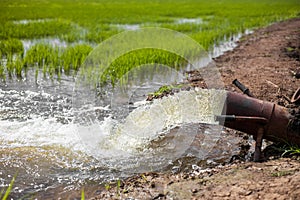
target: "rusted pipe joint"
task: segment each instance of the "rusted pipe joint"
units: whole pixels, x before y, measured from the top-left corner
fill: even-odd
[[[289,142],[300,145],[300,133],[294,128],[290,128],[290,124],[294,118],[288,111],[285,107],[280,106],[273,103],[264,101],[233,92],[227,92],[226,100],[222,114],[223,115],[235,116],[235,120],[224,120],[224,126],[238,130],[252,135],[256,138],[259,128],[263,125],[258,122],[266,120],[264,127],[264,131],[263,138],[272,141],[281,141]],[[237,120],[239,116],[240,120]]]

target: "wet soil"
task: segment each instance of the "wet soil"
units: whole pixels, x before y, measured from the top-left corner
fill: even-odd
[[[92,199],[212,199],[298,199],[300,196],[300,161],[299,157],[282,158],[280,153],[268,150],[273,146],[270,146],[265,149],[265,155],[268,160],[260,163],[238,159],[231,159],[229,163],[224,163],[216,167],[203,169],[196,166],[188,172],[175,173],[146,173],[135,176],[114,184],[113,183],[106,187],[100,185],[97,189],[97,195],[93,195]],[[232,83],[233,79],[237,79],[249,88],[253,95],[260,99],[272,102],[289,108],[297,120],[299,119],[299,106],[290,102],[292,96],[300,85],[299,75],[300,71],[300,18],[277,23],[264,28],[256,30],[253,34],[244,36],[238,43],[237,47],[214,60],[221,74],[226,89],[230,91],[240,92]],[[203,82],[195,73],[193,77],[193,85],[203,86]],[[244,137],[245,135],[229,129],[230,132],[238,137]]]

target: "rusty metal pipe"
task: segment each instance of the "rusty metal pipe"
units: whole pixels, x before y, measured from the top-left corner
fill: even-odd
[[[300,145],[300,127],[295,127],[295,123],[293,123],[294,118],[285,107],[280,106],[273,103],[264,101],[254,98],[240,94],[232,92],[227,92],[226,101],[224,106],[222,116],[216,116],[216,120],[224,124],[224,126],[244,132],[253,135],[255,139],[267,139],[271,141],[289,142],[295,144]],[[256,143],[260,143],[262,142],[257,140]],[[300,124],[297,121],[297,126]]]

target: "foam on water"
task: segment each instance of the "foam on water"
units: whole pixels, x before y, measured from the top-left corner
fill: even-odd
[[[116,156],[118,156],[120,150],[130,152],[137,147],[144,144],[145,141],[149,141],[153,139],[163,132],[185,123],[213,123],[213,116],[221,111],[219,105],[223,99],[221,91],[213,90],[183,91],[174,95],[143,104],[131,112],[126,119],[124,123],[119,123],[110,117],[104,118],[104,121],[98,121],[91,125],[85,126],[73,123],[62,123],[58,118],[72,118],[72,108],[66,104],[67,100],[61,97],[61,99],[46,93],[39,93],[27,91],[19,93],[15,91],[7,91],[0,90],[0,97],[7,100],[1,103],[2,116],[16,118],[15,113],[20,114],[18,120],[2,120],[0,126],[1,133],[0,137],[2,141],[8,142],[13,146],[35,146],[58,145],[75,150],[85,151],[82,145],[82,141],[88,140],[88,144],[96,147],[96,151],[101,155],[107,152],[109,146],[111,152],[117,151]],[[43,103],[35,100],[39,96],[49,100]],[[85,135],[84,139],[76,134],[81,131],[87,131],[84,134],[80,133],[80,136]],[[109,110],[107,107],[99,107],[95,109]],[[214,104],[210,103],[217,101],[220,103]]]

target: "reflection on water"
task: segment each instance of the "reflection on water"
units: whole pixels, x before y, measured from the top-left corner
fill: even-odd
[[[200,24],[204,23],[203,19],[201,18],[179,18],[181,19],[177,19],[175,23],[180,24],[190,24],[188,23],[195,24]]]

